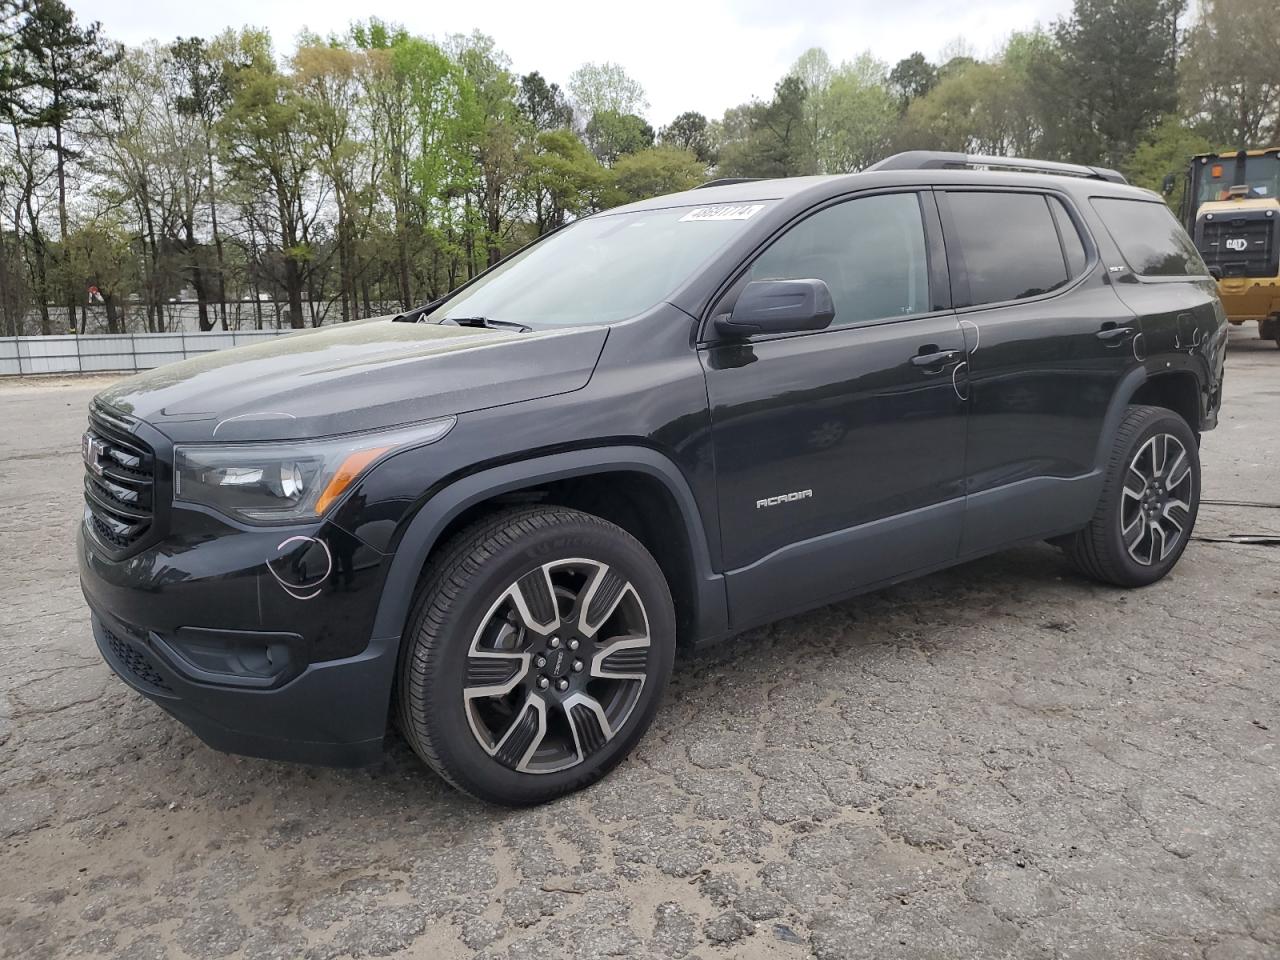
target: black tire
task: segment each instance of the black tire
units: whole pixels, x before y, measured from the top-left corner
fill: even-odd
[[[520,807],[544,802],[594,783],[627,755],[650,725],[670,675],[675,652],[675,617],[670,592],[660,568],[643,546],[621,528],[595,516],[564,507],[517,507],[492,514],[455,535],[428,565],[403,642],[397,693],[397,723],[412,747],[431,768],[460,790],[487,802]],[[649,646],[618,654],[601,651],[629,636],[638,636],[642,620]],[[501,696],[476,695],[512,682],[517,686]],[[594,616],[602,616],[591,636],[577,630]],[[529,622],[554,623],[559,617],[561,626],[536,632]],[[579,580],[583,583],[573,600],[565,598]],[[498,732],[512,717],[504,738]],[[554,638],[559,655],[547,647]]]
[[[1190,539],[1198,511],[1201,483],[1197,437],[1185,420],[1169,409],[1151,406],[1130,406],[1114,439],[1097,508],[1090,524],[1061,544],[1068,558],[1080,572],[1098,581],[1124,587],[1145,586],[1164,578],[1177,562]],[[1161,443],[1168,454],[1160,470],[1167,475],[1160,481],[1153,463],[1153,479],[1144,477],[1149,459],[1157,457]],[[1184,464],[1177,462],[1177,446],[1186,457]]]

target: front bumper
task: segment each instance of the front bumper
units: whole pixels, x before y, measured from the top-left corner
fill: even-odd
[[[336,569],[315,595],[285,592],[259,560],[251,570],[243,560],[261,533],[241,532],[175,549],[162,543],[124,561],[110,561],[82,525],[78,546],[81,586],[91,611],[94,640],[107,663],[126,683],[183,722],[207,744],[219,750],[269,759],[342,766],[371,763],[380,756],[388,718],[391,688],[398,651],[398,638],[369,639],[382,576],[381,563],[370,558],[350,577]],[[273,545],[280,535],[268,532],[265,537]]]

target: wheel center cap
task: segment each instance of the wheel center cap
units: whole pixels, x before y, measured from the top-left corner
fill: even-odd
[[[549,650],[547,654],[547,674],[554,677],[561,677],[569,671],[572,658],[570,654],[562,645],[554,649]]]

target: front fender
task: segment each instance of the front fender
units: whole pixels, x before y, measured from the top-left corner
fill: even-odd
[[[719,637],[729,632],[723,576],[713,570],[705,530],[691,488],[675,464],[658,452],[641,446],[615,446],[579,450],[533,458],[491,468],[459,479],[432,496],[409,521],[390,560],[374,624],[373,638],[398,640],[405,628],[416,585],[426,561],[447,526],[467,509],[495,496],[530,486],[605,471],[625,470],[644,473],[663,483],[676,502],[685,525],[695,577],[693,621],[697,640]]]

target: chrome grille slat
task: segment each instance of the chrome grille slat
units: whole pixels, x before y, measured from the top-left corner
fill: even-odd
[[[136,523],[143,520],[149,524],[151,514],[149,510],[141,510],[136,507],[123,502],[116,502],[115,498],[100,492],[101,488],[96,480],[91,477],[86,477],[86,483],[85,492],[91,507],[96,507],[109,514]]]
[[[88,448],[91,461],[86,463],[84,494],[90,517],[90,528],[102,543],[115,553],[125,553],[151,531],[153,521],[154,455],[149,447],[131,433],[129,424],[97,407],[92,407],[89,414]]]

